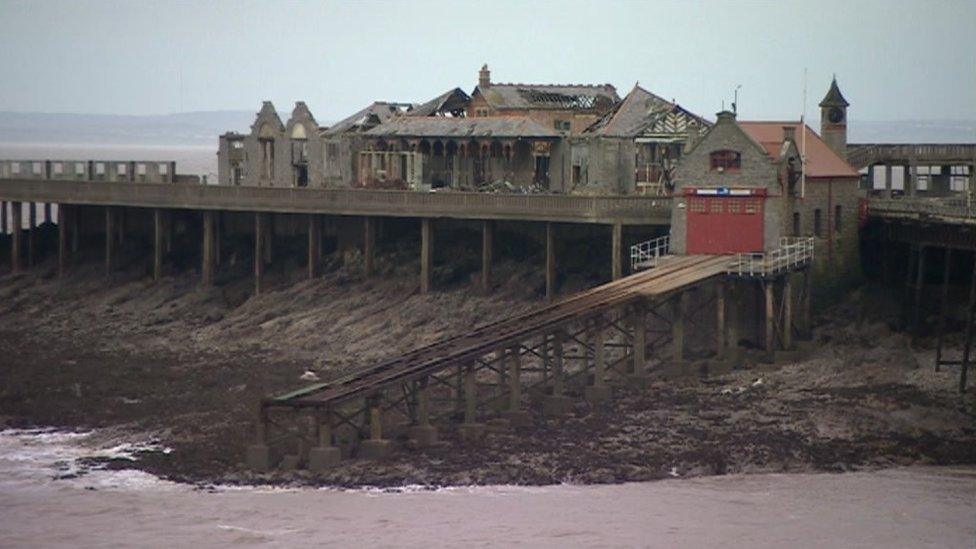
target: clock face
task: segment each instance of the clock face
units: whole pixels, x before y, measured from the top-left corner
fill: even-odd
[[[844,114],[843,110],[837,107],[831,107],[828,112],[827,115],[829,122],[836,124],[841,123],[844,119]]]

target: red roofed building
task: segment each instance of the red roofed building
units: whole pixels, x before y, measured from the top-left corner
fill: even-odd
[[[675,204],[672,221],[672,250],[676,253],[728,253],[770,251],[780,246],[781,237],[815,236],[818,265],[830,265],[831,274],[858,274],[858,210],[863,193],[858,187],[860,174],[840,156],[812,129],[797,121],[738,121],[732,112],[721,112],[717,121],[692,148],[685,152],[675,172]]]

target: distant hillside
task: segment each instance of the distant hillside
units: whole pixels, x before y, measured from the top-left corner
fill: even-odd
[[[256,114],[251,111],[210,111],[151,116],[0,112],[0,143],[30,144],[193,146],[210,146],[216,149],[218,136],[227,131],[248,132]],[[870,121],[851,119],[849,129],[849,142],[895,142],[976,143],[976,120],[924,120]]]
[[[0,112],[0,142],[48,144],[52,143],[100,145],[104,144],[125,145],[210,145],[216,149],[218,135],[227,131],[247,131],[255,116],[252,111],[209,111],[150,116],[34,113]]]

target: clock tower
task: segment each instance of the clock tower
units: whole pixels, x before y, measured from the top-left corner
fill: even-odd
[[[826,95],[819,104],[821,108],[821,136],[825,143],[841,157],[846,160],[847,134],[847,108],[849,104],[840,91],[835,76]]]

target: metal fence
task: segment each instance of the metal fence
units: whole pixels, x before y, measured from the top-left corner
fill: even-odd
[[[780,239],[778,248],[768,252],[758,253],[739,253],[734,257],[729,269],[728,273],[740,276],[757,277],[765,277],[800,268],[810,264],[814,257],[814,237],[785,237]]]
[[[668,254],[670,250],[670,236],[667,235],[631,246],[631,268],[632,272],[642,269],[650,268],[656,266],[660,258]]]

